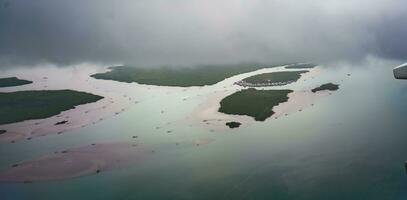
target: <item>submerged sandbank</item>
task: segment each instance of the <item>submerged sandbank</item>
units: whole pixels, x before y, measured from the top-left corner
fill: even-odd
[[[122,84],[122,85],[108,81],[101,81],[90,78],[89,75],[105,69],[91,65],[82,65],[77,67],[58,68],[54,67],[20,69],[12,70],[4,73],[5,76],[16,76],[26,79],[33,80],[33,84],[24,85],[17,87],[0,88],[0,93],[9,93],[21,91],[57,90],[72,90],[81,91],[92,94],[96,96],[103,96],[104,98],[96,102],[86,104],[78,105],[73,108],[52,116],[39,119],[26,120],[21,122],[11,123],[0,125],[0,129],[8,131],[0,136],[0,143],[12,143],[17,142],[22,139],[30,139],[51,134],[62,134],[74,129],[88,126],[99,122],[123,112],[127,110],[130,105],[136,105],[140,100],[138,95],[130,92],[130,88],[134,88],[133,84],[129,86]],[[55,126],[55,124],[62,121],[67,121],[66,123]]]
[[[16,163],[4,170],[0,171],[0,182],[24,182],[43,181],[58,180],[79,177],[87,175],[95,174],[121,166],[140,161],[144,154],[144,149],[139,145],[135,145],[128,143],[103,143],[99,144],[91,144],[86,146],[64,150],[40,157],[36,159]]]

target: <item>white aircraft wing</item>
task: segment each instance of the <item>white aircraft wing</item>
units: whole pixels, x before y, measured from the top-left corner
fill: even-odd
[[[393,72],[396,79],[407,79],[407,63],[404,64],[399,66],[393,69]]]

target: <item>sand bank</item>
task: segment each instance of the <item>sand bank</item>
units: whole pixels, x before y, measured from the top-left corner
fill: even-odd
[[[193,124],[204,126],[209,129],[216,130],[222,129],[223,130],[230,129],[224,124],[229,121],[236,121],[242,123],[242,127],[248,126],[254,123],[260,123],[262,122],[257,122],[251,117],[243,115],[230,115],[218,112],[220,105],[220,101],[227,96],[228,96],[244,88],[233,84],[234,82],[257,74],[281,71],[290,71],[281,66],[276,68],[262,69],[257,71],[238,75],[225,80],[215,85],[222,86],[226,89],[202,96],[202,102],[192,113],[189,118],[192,120]],[[287,96],[289,96],[289,100],[274,107],[273,110],[276,113],[265,121],[269,121],[277,119],[280,117],[299,112],[309,107],[312,107],[320,98],[329,94],[328,92],[324,92],[312,93],[308,88],[299,90],[294,88],[293,86],[301,85],[301,82],[316,78],[320,72],[320,67],[315,67],[308,72],[302,75],[300,79],[296,82],[283,86],[255,87],[259,90],[282,89],[293,89],[294,91]]]
[[[26,182],[41,181],[58,180],[72,178],[101,173],[106,170],[110,170],[115,168],[139,161],[144,156],[144,150],[141,146],[128,143],[104,143],[100,144],[91,144],[87,146],[69,149],[57,152],[35,159],[14,164],[8,168],[0,172],[0,181],[5,182]]]
[[[62,134],[71,130],[98,123],[103,120],[117,115],[126,110],[140,100],[138,95],[129,92],[129,86],[123,85],[108,81],[104,82],[90,78],[89,75],[95,71],[99,70],[97,66],[79,66],[74,68],[41,68],[25,69],[22,71],[13,71],[14,75],[33,81],[33,84],[16,87],[6,88],[1,88],[0,92],[7,92],[29,90],[52,90],[69,89],[91,93],[105,97],[105,98],[97,102],[77,106],[73,109],[61,112],[60,114],[47,118],[42,119],[28,120],[22,122],[0,125],[1,129],[7,130],[7,133],[0,135],[0,144],[5,143],[16,142],[21,139],[33,139],[40,136],[45,136],[51,134]],[[61,121],[68,121],[63,124],[55,125]],[[130,87],[137,87],[132,84]],[[77,69],[81,67],[81,70]]]

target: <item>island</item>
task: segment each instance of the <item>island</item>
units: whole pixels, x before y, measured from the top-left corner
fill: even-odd
[[[53,125],[60,125],[65,124],[69,121],[66,120],[65,120],[58,122]]]
[[[232,129],[235,128],[236,128],[240,127],[241,123],[240,122],[236,122],[232,121],[233,122],[227,122],[226,125],[227,126]]]
[[[9,77],[7,78],[0,78],[0,87],[6,87],[17,86],[29,84],[34,83],[31,81],[19,79],[16,77]]]
[[[294,91],[290,90],[257,90],[253,88],[249,88],[234,93],[228,96],[221,100],[220,105],[219,112],[227,114],[236,115],[245,115],[253,117],[257,121],[264,121],[275,113],[272,110],[274,106],[276,106],[281,103],[288,101],[289,98],[288,95],[290,93]]]
[[[298,63],[296,64],[292,64],[285,67],[287,69],[308,69],[313,68],[317,66],[316,64],[306,63]]]
[[[221,65],[212,65],[192,67],[154,67],[146,68],[127,66],[110,67],[110,71],[103,73],[97,73],[90,76],[97,79],[111,80],[128,83],[135,82],[141,84],[163,86],[175,86],[182,87],[199,86],[212,85],[232,76],[253,71],[264,68],[276,67],[280,65],[269,66],[255,63],[253,64]]]
[[[63,111],[71,109],[78,105],[95,102],[103,98],[104,97],[84,92],[69,90],[41,90],[39,91],[21,91],[5,93],[0,93],[0,124],[5,124],[23,121],[26,120],[47,118],[58,114]]]
[[[334,91],[339,89],[339,85],[331,83],[327,83],[325,84],[324,84],[311,90],[313,93],[317,93],[316,92],[325,90]]]
[[[280,86],[289,84],[293,82],[296,82],[301,76],[301,74],[309,72],[310,71],[304,70],[302,71],[289,71],[277,72],[265,73],[252,76],[244,79],[235,83],[236,84],[245,87],[257,87],[276,86]]]

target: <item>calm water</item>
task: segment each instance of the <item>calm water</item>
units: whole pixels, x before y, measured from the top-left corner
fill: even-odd
[[[297,199],[331,199],[379,200],[388,199],[407,199],[407,176],[403,166],[407,158],[407,81],[398,81],[393,79],[391,68],[383,66],[374,66],[370,68],[330,68],[318,78],[306,84],[324,83],[328,80],[341,83],[340,90],[318,101],[315,106],[280,119],[262,123],[257,123],[240,129],[211,132],[203,126],[189,126],[191,122],[183,119],[201,102],[197,99],[188,101],[180,101],[183,97],[196,94],[197,90],[183,92],[146,94],[148,101],[132,106],[130,110],[119,115],[87,128],[76,130],[69,134],[47,136],[33,140],[0,146],[0,168],[6,167],[12,163],[42,155],[53,151],[101,141],[120,140],[127,140],[133,135],[138,135],[141,143],[155,150],[155,154],[150,154],[141,162],[130,167],[104,172],[96,175],[61,181],[42,182],[26,184],[18,184],[0,183],[1,199],[173,199]],[[212,143],[199,146],[176,146],[173,142],[192,140],[201,138],[214,139]],[[154,128],[168,122],[173,122],[164,129],[158,131]],[[159,115],[160,110],[166,110],[166,115]],[[174,130],[170,135],[166,130]],[[350,77],[345,75],[351,73]]]

